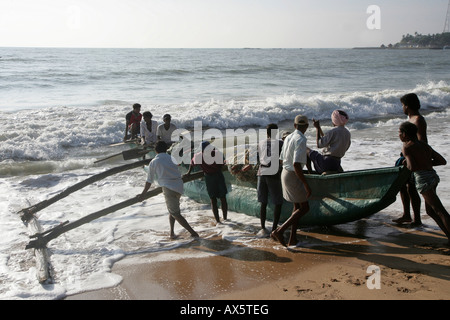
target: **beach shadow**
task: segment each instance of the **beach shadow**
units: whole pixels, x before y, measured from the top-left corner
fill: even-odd
[[[447,245],[445,235],[433,232],[429,234],[407,233],[397,233],[375,238],[367,237],[364,241],[357,243],[344,243],[334,242],[328,238],[322,239],[322,235],[315,236],[307,235],[313,245],[304,247],[312,250],[303,250],[302,254],[320,255],[342,257],[352,257],[382,267],[399,270],[408,273],[425,274],[435,278],[450,281],[450,276],[449,259],[450,249]],[[431,263],[426,256],[432,254],[442,255],[442,259],[438,258]],[[335,234],[328,229],[327,235],[344,235],[348,238],[348,231],[344,232],[340,230]]]
[[[244,245],[235,244],[229,241],[221,239],[200,239],[197,241],[198,245],[192,245],[191,249],[197,250],[219,256],[227,257],[231,259],[243,261],[255,262],[262,261],[268,261],[280,263],[285,263],[292,262],[292,259],[287,257],[279,256],[274,253],[269,251],[252,248]]]
[[[391,269],[401,270],[406,273],[423,274],[439,279],[450,281],[450,269],[448,265],[448,259],[446,264],[426,263],[422,263],[414,261],[400,257],[394,256],[388,256],[377,254],[372,254],[368,255],[364,255],[358,256],[359,259],[370,263],[375,265],[387,267]]]
[[[300,229],[305,231],[324,235],[324,236],[329,235],[348,238],[357,239],[367,239],[367,231],[369,227],[368,222],[364,219],[362,219],[357,221],[345,224],[325,226],[319,226],[303,228],[301,227]]]

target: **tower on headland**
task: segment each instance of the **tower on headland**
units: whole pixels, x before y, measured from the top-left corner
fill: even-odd
[[[446,17],[443,33],[445,33],[450,32],[450,0],[449,1]]]

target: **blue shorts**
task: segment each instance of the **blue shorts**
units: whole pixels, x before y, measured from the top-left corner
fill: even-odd
[[[258,200],[261,203],[268,203],[269,194],[274,205],[281,205],[283,202],[283,195],[280,175],[271,176],[267,176],[261,175],[263,176],[258,176],[257,184]]]
[[[423,193],[428,191],[431,190],[435,190],[440,180],[435,170],[424,170],[422,171],[417,171],[413,172],[413,175],[415,183],[416,188],[419,193]]]

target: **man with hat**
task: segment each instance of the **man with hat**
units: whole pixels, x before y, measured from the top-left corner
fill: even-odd
[[[280,157],[282,161],[283,170],[281,176],[283,191],[283,195],[284,199],[294,204],[293,212],[289,218],[279,227],[271,233],[271,237],[286,246],[283,234],[288,227],[292,227],[288,245],[293,245],[297,244],[296,232],[299,219],[305,215],[310,210],[308,200],[311,194],[311,190],[303,173],[303,168],[307,162],[307,140],[304,135],[309,125],[307,116],[299,115],[295,117],[294,126],[294,132],[287,136],[284,142]]]
[[[348,129],[345,128],[346,123],[348,122],[349,118],[346,112],[341,110],[334,110],[331,117],[334,128],[324,134],[320,126],[319,120],[313,119],[313,123],[316,130],[316,142],[318,148],[324,148],[323,153],[308,149],[308,159],[307,168],[310,173],[312,170],[310,162],[313,161],[316,172],[320,174],[327,172],[343,172],[341,165],[341,159],[349,148],[351,144],[351,135]]]

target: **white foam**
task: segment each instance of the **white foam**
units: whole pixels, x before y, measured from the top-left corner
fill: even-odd
[[[210,127],[219,129],[252,127],[260,128],[272,122],[291,121],[298,113],[305,114],[309,117],[329,121],[332,111],[337,108],[344,109],[349,113],[351,120],[349,124],[350,128],[357,128],[385,124],[385,119],[404,118],[399,100],[402,95],[410,91],[415,91],[419,94],[424,112],[436,110],[431,117],[442,118],[448,117],[447,109],[450,105],[450,92],[448,84],[442,81],[437,83],[429,82],[407,91],[395,90],[387,90],[371,92],[354,92],[335,94],[315,94],[311,96],[288,95],[271,97],[264,100],[238,100],[222,101],[213,99],[206,101],[187,102],[181,105],[161,105],[143,104],[142,111],[150,110],[154,115],[154,119],[161,123],[163,113],[172,113],[173,122],[180,128],[192,129],[195,121],[201,121],[204,128]],[[46,108],[35,110],[22,110],[18,112],[0,112],[0,126],[4,129],[0,136],[0,161],[47,160],[55,161],[90,157],[107,153],[108,145],[122,140],[125,123],[125,114],[131,110],[130,106],[110,104],[94,108],[67,107],[61,108]],[[8,175],[8,169],[0,169],[0,175]]]

